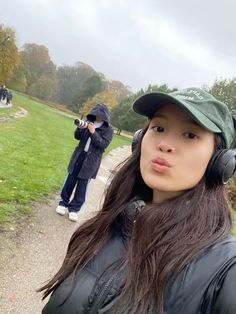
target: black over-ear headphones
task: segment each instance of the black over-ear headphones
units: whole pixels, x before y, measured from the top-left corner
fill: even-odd
[[[222,184],[226,184],[236,171],[236,148],[232,149],[220,149],[216,151],[210,160],[206,172],[206,183],[208,187],[213,187]],[[132,153],[141,139],[142,137],[142,129],[139,129],[134,133],[131,148],[132,146]],[[233,116],[235,131],[236,133],[236,120]]]
[[[135,148],[140,141],[142,136],[142,129],[140,129],[136,131],[135,132],[133,136],[131,147],[131,151],[133,152]]]
[[[236,170],[236,149],[235,147],[232,149],[220,149],[215,152],[208,164],[206,172],[206,182],[208,187],[211,187],[216,186],[222,184],[226,184],[233,175]],[[235,117],[233,117],[234,127],[236,133],[236,121]]]
[[[236,149],[221,149],[217,151],[216,151],[209,162],[206,172],[206,182],[208,187],[211,187],[216,186],[222,184],[226,184],[233,175],[236,169]]]

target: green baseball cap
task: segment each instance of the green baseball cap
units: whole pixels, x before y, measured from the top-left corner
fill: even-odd
[[[198,124],[204,128],[215,133],[220,133],[225,141],[226,148],[233,147],[236,135],[232,114],[231,114],[227,105],[219,101],[210,94],[199,88],[192,87],[170,93],[154,92],[146,94],[136,99],[133,105],[133,110],[137,113],[151,118],[159,107],[168,103],[173,103],[180,107]]]

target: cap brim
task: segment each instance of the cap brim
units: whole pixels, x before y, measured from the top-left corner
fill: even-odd
[[[215,133],[222,133],[221,129],[218,128],[216,124],[215,124],[200,111],[198,110],[189,102],[182,100],[181,101],[174,97],[170,95],[163,93],[156,93],[152,93],[146,94],[138,98],[133,104],[133,110],[137,113],[148,117],[149,118],[153,117],[155,113],[159,107],[166,104],[171,103],[175,104],[180,107],[198,124],[204,128]]]

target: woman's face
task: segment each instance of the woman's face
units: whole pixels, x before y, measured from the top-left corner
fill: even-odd
[[[173,104],[168,104],[159,108],[151,120],[147,131],[143,138],[141,146],[141,153],[140,166],[141,174],[146,185],[153,189],[153,201],[158,203],[166,199],[174,197],[195,186],[200,181],[204,174],[210,159],[214,151],[214,134],[204,129],[198,125],[180,108]]]

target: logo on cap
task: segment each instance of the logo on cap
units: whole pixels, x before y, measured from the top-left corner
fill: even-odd
[[[199,100],[203,100],[204,98],[198,90],[192,89],[187,88],[187,89],[182,90],[182,92],[186,92],[186,93],[185,95],[181,94],[178,95],[178,97],[188,100],[194,100],[195,97],[199,99]],[[192,93],[194,96],[191,95]],[[186,95],[189,94],[190,94],[190,95]]]

